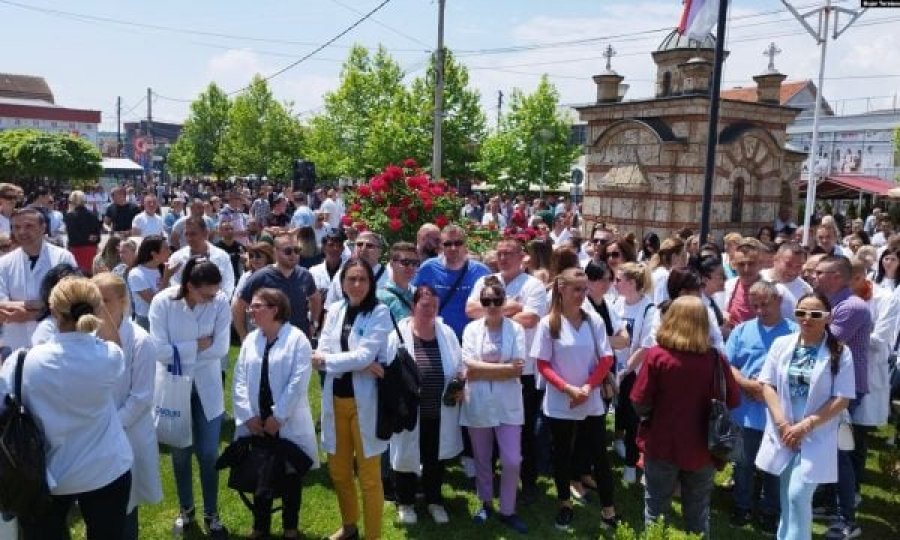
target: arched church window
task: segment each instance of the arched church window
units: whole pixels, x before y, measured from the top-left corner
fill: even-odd
[[[740,223],[742,220],[742,212],[744,201],[745,181],[743,177],[737,177],[734,181],[730,217],[730,222],[735,223]]]

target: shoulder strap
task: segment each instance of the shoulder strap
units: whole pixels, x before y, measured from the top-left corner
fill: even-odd
[[[448,291],[440,300],[440,304],[439,311],[443,311],[448,302],[454,295],[458,289],[467,272],[469,263],[468,258],[464,263],[459,275],[452,286]]]
[[[405,342],[403,338],[402,334],[399,328],[396,320],[392,312],[388,309],[389,314],[394,328],[401,343],[401,344],[405,346]]]
[[[399,292],[389,287],[385,288],[386,292],[390,293],[396,297],[406,308],[412,311],[412,306]],[[392,317],[393,319],[393,314]]]
[[[377,273],[374,275],[376,287],[378,282],[382,276],[385,270],[386,265],[382,264]]]
[[[23,368],[25,358],[28,350],[23,348],[19,353],[16,361],[14,385],[15,399],[19,404],[23,403],[22,390]]]
[[[714,372],[714,386],[713,390],[714,398],[724,402],[726,398],[724,372],[722,368],[721,361],[718,353],[713,348]]]

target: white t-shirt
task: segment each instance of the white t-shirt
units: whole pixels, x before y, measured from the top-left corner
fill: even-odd
[[[653,297],[653,303],[659,305],[669,299],[667,284],[670,271],[666,268],[661,266],[652,271]]]
[[[554,248],[559,247],[565,242],[571,238],[571,234],[570,230],[566,227],[557,237],[556,232],[552,231],[548,234],[553,243]]]
[[[493,224],[495,224],[498,229],[504,229],[506,226],[506,218],[500,213],[495,215],[489,212],[485,212],[482,218],[482,225],[487,226]]]
[[[813,291],[812,287],[801,278],[797,277],[789,283],[780,283],[793,295],[794,299],[798,300],[805,295]],[[764,269],[759,273],[763,280],[768,281],[776,281],[774,278],[772,269]]]
[[[144,301],[138,293],[147,290],[154,294],[160,290],[161,280],[161,275],[158,269],[145,267],[147,266],[139,265],[131,269],[128,275],[128,286],[131,295],[133,308],[136,316],[147,317],[149,312],[149,303]]]
[[[547,314],[548,306],[548,296],[543,283],[538,279],[522,271],[510,283],[504,283],[501,274],[494,274],[504,285],[507,298],[523,305],[523,312],[537,314],[540,318]],[[466,302],[478,302],[484,285],[484,276],[476,281]],[[523,369],[523,375],[535,375],[534,356],[527,355]],[[524,328],[526,351],[531,351],[536,328]]]
[[[637,303],[630,305],[626,303],[624,296],[619,296],[613,304],[611,309],[620,317],[628,331],[630,339],[629,346],[614,352],[619,370],[624,369],[630,356],[638,349],[651,347],[653,343],[651,334],[653,321],[657,310],[648,296],[642,296]]]
[[[603,321],[601,317],[593,312],[587,312],[592,321],[584,320],[577,329],[564,317],[562,317],[559,338],[555,340],[550,336],[549,316],[543,317],[537,326],[531,351],[532,357],[548,361],[556,373],[569,384],[580,386],[586,384],[596,366],[599,358],[613,355],[607,340]],[[570,398],[551,384],[547,384],[542,409],[545,415],[551,418],[581,420],[589,416],[597,416],[605,414],[605,407],[601,393],[597,390],[591,392],[586,402],[574,408],[570,406]]]
[[[0,214],[0,233],[9,237],[11,236],[11,231],[10,220],[4,215]]]
[[[157,214],[150,215],[145,212],[141,212],[133,219],[132,226],[140,231],[140,237],[146,237],[152,235],[161,235],[165,237],[165,229],[164,220]]]
[[[321,212],[327,212],[328,215],[327,220],[330,227],[336,230],[340,228],[342,215],[335,201],[330,198],[326,198],[321,204],[319,210]]]

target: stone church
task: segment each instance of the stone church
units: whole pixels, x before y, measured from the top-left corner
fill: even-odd
[[[664,238],[685,227],[699,233],[708,125],[709,96],[714,58],[715,37],[710,35],[702,42],[681,36],[676,30],[669,34],[651,56],[658,67],[655,98],[623,101],[620,88],[624,78],[611,69],[612,48],[608,49],[606,72],[593,77],[597,87],[597,103],[577,107],[581,120],[586,123],[586,177],[583,211],[588,227],[599,222],[640,236],[652,231]],[[709,230],[717,240],[730,230],[755,235],[760,226],[773,224],[780,206],[795,208],[799,175],[805,154],[786,148],[786,127],[801,110],[779,105],[779,89],[786,76],[775,71],[771,54],[768,71],[753,78],[757,85],[755,102],[722,99],[720,107],[719,134]]]

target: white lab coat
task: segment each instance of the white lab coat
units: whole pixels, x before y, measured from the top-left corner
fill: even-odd
[[[209,261],[216,265],[222,275],[221,289],[229,299],[232,296],[235,288],[235,279],[234,272],[230,257],[227,252],[207,242],[208,257]],[[183,271],[186,263],[191,257],[190,246],[185,246],[171,255],[169,264],[173,265],[178,263],[182,263],[177,272],[173,274],[170,280],[170,285],[180,285]]]
[[[900,303],[893,292],[874,285],[872,298],[868,302],[874,326],[867,351],[869,392],[863,396],[852,416],[853,423],[866,426],[883,426],[888,422],[890,395],[890,383],[889,366],[892,349],[896,340],[900,315]]]
[[[420,452],[419,421],[412,431],[403,431],[392,436],[390,440],[390,460],[392,469],[399,472],[419,473],[421,465]],[[460,406],[448,407],[442,403],[440,410],[440,425],[438,459],[445,460],[455,457],[463,451],[462,433],[460,427]],[[443,369],[445,392],[448,383],[459,374],[462,367],[460,346],[454,330],[439,320],[435,320],[435,331]],[[412,357],[416,357],[413,349],[414,337],[412,332],[411,317],[398,322],[398,327]],[[387,351],[388,358],[393,358],[401,344],[396,332],[390,334]]]
[[[193,309],[189,308],[185,299],[175,300],[179,287],[173,286],[158,293],[152,300],[149,311],[150,333],[161,345],[161,363],[156,370],[165,369],[165,365],[174,361],[173,347],[178,347],[184,375],[190,376],[202,404],[205,416],[209,420],[225,413],[220,359],[228,354],[230,342],[231,312],[227,295],[221,289],[212,302],[196,305]],[[197,339],[212,336],[212,346],[199,353]]]
[[[124,369],[123,352],[117,345],[105,342],[90,334],[79,332],[66,332],[57,335],[52,341],[32,348],[27,354],[23,367],[22,399],[45,436],[47,453],[47,481],[52,495],[70,495],[96,490],[116,480],[132,467],[133,457],[131,447],[119,420],[113,394]],[[13,390],[17,350],[0,369],[0,396]]]
[[[465,398],[460,408],[460,425],[472,427],[496,427],[502,424],[511,425],[524,425],[524,416],[521,383],[518,377],[501,380],[467,380]],[[527,353],[523,328],[516,322],[508,318],[503,318],[500,363],[509,363],[514,359],[524,360]],[[462,360],[464,364],[469,360],[480,360],[484,342],[488,339],[485,320],[481,318],[470,322],[463,331],[462,344]]]
[[[272,391],[273,403],[273,415],[281,426],[279,436],[297,445],[313,460],[313,468],[319,468],[318,449],[314,425],[308,398],[308,390],[311,372],[311,346],[304,333],[289,323],[284,323],[279,331],[277,339],[269,353],[269,385]],[[250,436],[250,432],[246,424],[251,418],[260,416],[259,397],[263,355],[266,343],[266,336],[258,329],[246,335],[234,370],[233,393],[233,410],[236,426],[235,438]]]
[[[0,301],[31,301],[40,299],[40,289],[41,283],[49,270],[58,264],[65,263],[77,267],[77,263],[69,251],[56,246],[44,241],[37,262],[32,270],[28,257],[22,249],[18,248],[0,258]],[[31,346],[31,335],[37,326],[36,320],[23,323],[8,322],[3,325],[3,335],[4,343],[12,349]]]
[[[152,415],[152,404],[155,380],[155,368],[162,351],[155,340],[142,328],[131,320],[124,319],[119,327],[119,335],[124,357],[125,369],[114,390],[114,397],[120,419],[134,455],[131,490],[128,507],[129,514],[138,504],[155,504],[162,500],[163,495],[160,477],[160,461],[158,447]]]
[[[840,414],[820,425],[806,436],[800,446],[800,471],[803,482],[812,484],[833,483],[837,481],[838,429]],[[804,416],[814,413],[832,397],[855,398],[855,379],[851,351],[844,345],[838,374],[832,377],[830,365],[830,353],[824,340],[818,351],[817,362],[812,372],[808,398]],[[775,388],[786,420],[794,424],[803,418],[793,418],[787,369],[800,335],[795,333],[777,338],[770,349],[759,376],[758,380]],[[795,453],[783,444],[769,412],[763,438],[755,462],[757,468],[775,475],[781,475]]]
[[[330,454],[336,453],[335,424],[333,390],[334,379],[347,372],[352,372],[352,380],[364,455],[368,458],[383,453],[387,447],[387,442],[377,438],[376,431],[378,401],[376,377],[364,369],[376,360],[389,365],[394,358],[386,355],[388,335],[393,328],[388,309],[384,304],[377,304],[370,313],[361,313],[356,317],[348,340],[349,350],[343,353],[340,343],[341,327],[347,305],[346,300],[342,300],[329,309],[318,341],[318,351],[325,354],[325,367],[326,375],[322,392],[321,417],[322,443],[324,450]]]

